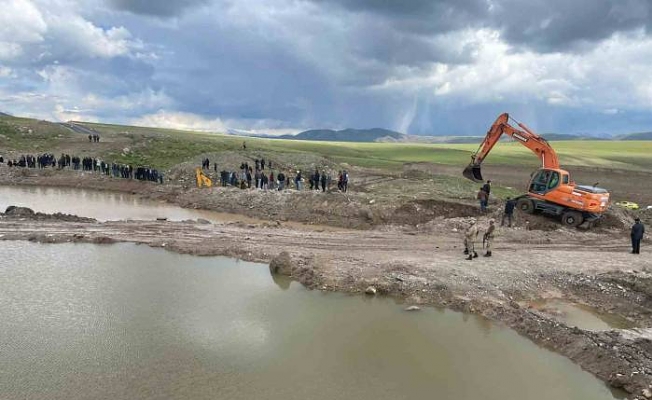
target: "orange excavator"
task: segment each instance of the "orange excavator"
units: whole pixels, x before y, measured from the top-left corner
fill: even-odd
[[[542,161],[542,168],[532,174],[528,187],[528,193],[517,198],[516,207],[522,211],[528,213],[540,212],[560,216],[563,224],[572,227],[577,227],[584,223],[586,226],[597,220],[608,208],[610,201],[610,195],[608,191],[599,187],[578,185],[573,182],[568,172],[560,168],[558,157],[554,150],[546,140],[535,133],[523,124],[510,118],[508,114],[504,113],[498,117],[488,132],[478,151],[472,155],[472,160],[463,173],[465,177],[476,182],[483,182],[481,171],[481,165],[503,134],[512,138],[532,151]],[[517,127],[510,124],[510,120],[514,121]]]

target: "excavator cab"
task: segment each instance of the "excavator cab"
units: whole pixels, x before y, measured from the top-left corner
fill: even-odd
[[[529,192],[538,194],[542,195],[557,188],[560,182],[560,175],[559,171],[548,169],[541,169],[533,176],[530,182],[529,188]]]

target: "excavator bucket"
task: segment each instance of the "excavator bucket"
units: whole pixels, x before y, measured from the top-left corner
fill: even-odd
[[[464,169],[463,174],[464,177],[475,182],[482,182],[484,181],[482,177],[481,170],[481,166],[471,163]]]

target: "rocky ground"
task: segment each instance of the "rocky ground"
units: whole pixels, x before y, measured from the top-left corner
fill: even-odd
[[[645,253],[650,241],[643,243],[644,255],[629,255],[628,227],[633,218],[627,212],[613,211],[598,229],[583,231],[563,229],[552,219],[517,214],[515,227],[499,229],[493,257],[464,260],[461,237],[470,217],[478,217],[483,231],[490,217],[500,218],[500,204],[494,204],[492,214],[480,215],[473,201],[433,197],[423,183],[402,173],[393,175],[357,170],[352,193],[266,192],[219,188],[197,189],[180,176],[170,184],[162,185],[117,179],[73,171],[42,171],[0,168],[0,184],[11,185],[60,186],[127,192],[149,199],[166,201],[185,207],[206,209],[248,216],[247,222],[209,222],[121,221],[101,223],[87,218],[63,215],[45,215],[18,209],[0,216],[0,240],[28,240],[50,243],[73,241],[106,244],[121,241],[139,243],[195,255],[222,255],[269,263],[278,273],[288,275],[314,289],[392,296],[410,306],[435,305],[478,314],[509,326],[537,343],[568,357],[615,388],[623,389],[632,398],[652,398],[652,333],[645,328],[652,327],[652,265]],[[534,306],[547,299],[563,299],[592,308],[597,313],[618,317],[627,322],[628,329],[594,332],[563,324],[554,310]],[[392,193],[385,185],[408,187],[408,193]]]

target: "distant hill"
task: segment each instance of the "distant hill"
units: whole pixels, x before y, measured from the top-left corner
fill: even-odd
[[[302,140],[325,141],[352,142],[369,142],[402,140],[406,135],[394,131],[378,128],[371,129],[347,129],[338,131],[332,130],[308,130],[295,135],[283,135],[278,138],[285,139]]]
[[[609,138],[592,136],[582,135],[565,134],[551,133],[546,134],[541,134],[542,137],[549,141],[562,141],[583,140],[609,140]]]
[[[474,136],[430,136],[408,135],[385,129],[376,128],[367,130],[353,129],[347,129],[338,131],[325,129],[317,130],[308,130],[295,135],[285,135],[277,137],[283,139],[325,141],[354,142],[390,142],[413,143],[439,143],[458,144],[481,143],[484,137]],[[546,139],[550,141],[583,140],[608,140],[604,138],[582,135],[578,135],[549,133],[541,135]],[[505,136],[502,140],[509,140],[509,137]],[[632,140],[646,140],[644,139],[629,139]],[[261,137],[266,137],[263,135],[255,135]]]
[[[616,139],[621,140],[652,140],[652,132],[643,132],[639,133],[634,133],[620,136],[616,137]]]
[[[11,117],[11,115],[6,113],[0,112],[0,117]]]

